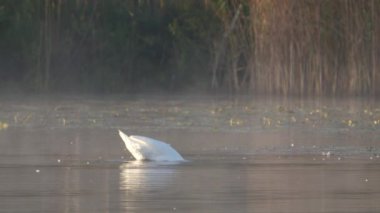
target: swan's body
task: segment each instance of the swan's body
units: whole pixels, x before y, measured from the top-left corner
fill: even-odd
[[[119,134],[126,146],[128,150],[136,160],[140,160],[163,161],[184,161],[184,158],[174,149],[168,144],[158,140],[142,136],[135,136],[133,135],[129,136],[119,130]]]

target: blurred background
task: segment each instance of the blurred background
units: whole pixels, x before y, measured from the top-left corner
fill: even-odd
[[[0,0],[0,92],[67,93],[123,93],[161,91],[166,92],[205,92],[214,91],[223,93],[266,94],[306,96],[317,95],[380,95],[380,73],[380,0],[344,0],[324,1],[302,0],[202,0],[187,1],[167,0],[65,0]]]

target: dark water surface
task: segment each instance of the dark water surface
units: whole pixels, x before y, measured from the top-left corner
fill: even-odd
[[[224,98],[170,98],[162,99],[153,97],[117,98],[67,98],[55,98],[3,99],[0,104],[0,212],[359,212],[380,212],[380,106],[376,101],[360,100],[315,100],[311,101],[257,100],[232,100]],[[141,134],[169,142],[189,161],[184,163],[136,162],[127,154],[117,133],[118,128],[129,134]]]

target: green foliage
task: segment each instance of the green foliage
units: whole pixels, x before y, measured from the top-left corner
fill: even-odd
[[[49,81],[48,91],[61,91],[116,92],[132,90],[152,90],[156,88],[167,89],[181,89],[191,86],[197,75],[204,76],[210,59],[210,43],[220,23],[211,10],[206,9],[196,1],[179,4],[175,2],[168,1],[163,5],[159,5],[152,1],[60,1],[55,0],[23,1],[1,0],[0,5],[0,39],[1,54],[0,63],[1,77],[0,82],[3,86],[8,82],[15,82],[21,87],[38,91],[42,89],[41,85]]]
[[[380,4],[373,0],[354,1],[350,0],[322,1],[303,0],[265,1],[233,0],[190,1],[167,0],[158,1],[146,0],[98,0],[94,1],[58,0],[0,0],[0,88],[17,87],[27,91],[46,92],[67,91],[78,92],[115,92],[167,90],[174,91],[196,87],[202,89],[218,86],[215,89],[283,94],[336,94],[340,93],[361,94],[379,94],[380,90],[376,86],[380,81],[379,67],[380,29]]]

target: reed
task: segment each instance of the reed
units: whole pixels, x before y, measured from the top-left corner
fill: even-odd
[[[380,0],[205,0],[201,1],[151,0],[128,1],[118,0],[71,1],[51,0],[21,1],[0,0],[0,90],[9,85],[17,85],[27,91],[46,92],[65,91],[78,92],[111,92],[140,91],[144,89],[174,91],[189,88],[198,91],[213,90],[240,93],[309,96],[336,95],[380,95],[380,86],[379,62],[380,56]]]
[[[236,5],[242,5],[249,8],[249,15],[242,13],[238,20],[237,27],[231,34],[224,57],[227,62],[224,76],[229,80],[225,81],[228,88],[238,91],[242,88],[253,93],[308,96],[313,95],[361,95],[378,94],[379,90],[377,86],[380,82],[378,75],[379,43],[379,1],[359,0],[314,1],[306,0],[253,0],[249,1],[230,1],[229,11],[236,11]],[[223,20],[226,26],[233,20],[233,13],[224,13]]]

